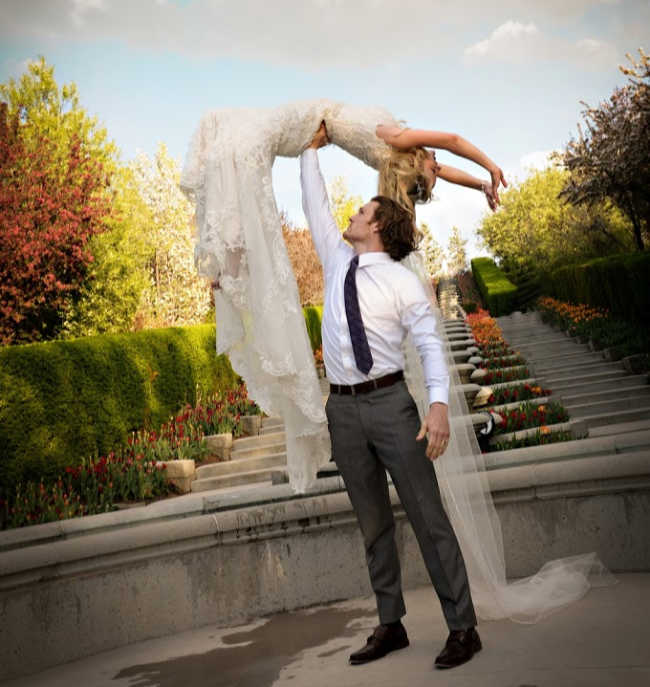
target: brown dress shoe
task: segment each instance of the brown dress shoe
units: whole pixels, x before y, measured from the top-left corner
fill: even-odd
[[[400,621],[396,626],[380,625],[376,627],[372,635],[367,639],[367,643],[364,647],[350,655],[349,660],[351,665],[357,665],[381,658],[391,651],[407,647],[409,643],[406,630]]]
[[[438,668],[451,668],[466,662],[470,660],[476,652],[480,651],[482,647],[481,640],[474,626],[466,630],[452,630],[449,635],[445,647],[435,660],[435,666]]]

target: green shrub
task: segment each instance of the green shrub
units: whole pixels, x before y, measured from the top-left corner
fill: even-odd
[[[630,321],[642,321],[650,322],[650,252],[636,252],[631,254],[627,253],[599,258],[578,264],[561,267],[549,273],[544,284],[544,293],[562,300],[577,303],[583,303],[596,307],[607,308],[611,314]]]
[[[239,380],[225,356],[216,356],[215,325],[192,326],[145,330],[137,333],[107,335],[0,348],[0,491],[18,481],[54,478],[65,466],[80,464],[83,458],[106,454],[125,444],[130,433],[141,428],[158,427],[186,403],[195,404],[197,392],[205,396],[212,391],[235,388]]]
[[[324,307],[320,306],[305,306],[303,309],[307,330],[313,352],[314,351],[322,346],[321,329],[322,311]]]
[[[490,257],[472,258],[471,265],[473,275],[482,297],[491,315],[495,317],[508,314],[516,308],[517,288],[497,266]]]

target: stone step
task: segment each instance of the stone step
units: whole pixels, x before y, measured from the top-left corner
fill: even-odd
[[[622,411],[632,409],[650,409],[650,396],[632,395],[627,397],[616,399],[595,399],[589,402],[565,404],[565,407],[569,413],[572,419],[602,413]]]
[[[536,364],[540,362],[548,362],[562,360],[570,361],[584,359],[603,360],[602,354],[591,351],[585,351],[575,350],[570,353],[561,353],[550,351],[546,354],[535,353],[533,356],[529,354],[525,357],[532,363]]]
[[[570,364],[559,362],[552,365],[541,365],[538,363],[530,363],[537,374],[545,374],[556,373],[560,374],[566,372],[603,369],[601,370],[616,369],[624,369],[620,361],[612,362],[601,358],[597,360],[590,359],[581,361],[576,361]]]
[[[233,461],[225,461],[206,465],[198,467],[196,471],[196,478],[193,482],[209,479],[226,475],[231,475],[285,466],[287,461],[286,451]]]
[[[214,490],[243,485],[247,485],[266,482],[271,483],[273,473],[279,468],[274,467],[266,469],[256,470],[246,472],[241,472],[229,475],[225,475],[192,481],[191,488],[191,492],[198,492]]]
[[[235,461],[238,462],[252,458],[264,456],[271,454],[281,453],[286,451],[286,440],[282,439],[281,441],[253,446],[236,450],[234,445],[231,454],[231,461]],[[263,437],[274,436],[270,434]]]
[[[576,344],[569,342],[565,342],[552,345],[536,344],[524,347],[519,345],[514,348],[530,359],[540,356],[557,355],[593,352],[584,344]]]
[[[629,375],[624,378],[617,378],[600,381],[576,382],[572,383],[556,384],[550,387],[554,396],[564,396],[570,393],[574,395],[585,393],[597,394],[603,391],[614,390],[620,388],[623,384],[628,385],[633,385],[646,383],[646,375]],[[550,386],[546,380],[542,386]]]
[[[593,363],[588,365],[571,368],[564,368],[560,369],[554,368],[541,370],[535,365],[531,365],[535,370],[535,375],[541,379],[547,379],[551,378],[558,381],[571,380],[600,375],[624,376],[630,374],[623,366],[620,362],[607,362],[604,360],[598,364]]]
[[[284,423],[282,418],[278,417],[269,417],[263,419],[261,428],[260,435],[282,431],[284,431]]]
[[[650,406],[646,407],[610,412],[598,413],[582,416],[576,419],[586,423],[588,429],[605,425],[610,425],[619,422],[629,422],[650,419]]]
[[[650,419],[635,420],[637,421],[614,423],[615,424],[602,425],[589,429],[589,438],[603,437],[607,437],[619,435],[626,435],[634,432],[646,430],[650,431]]]
[[[533,346],[541,344],[547,344],[551,345],[557,343],[565,343],[572,340],[563,335],[555,334],[546,330],[540,330],[540,331],[531,336],[520,337],[514,336],[508,336],[507,339],[511,346],[523,347],[528,346]],[[503,332],[504,336],[506,336],[506,332]]]
[[[531,335],[535,336],[541,333],[550,334],[564,334],[560,331],[552,328],[542,323],[532,323],[529,325],[524,325],[515,327],[511,326],[504,326],[497,322],[504,335],[513,338],[524,339]]]
[[[254,436],[238,438],[233,441],[232,451],[234,452],[244,450],[285,442],[286,438],[284,430],[280,431],[267,431],[267,433]],[[275,430],[275,427],[270,428]]]
[[[498,467],[526,463],[534,463],[552,460],[564,460],[589,456],[637,451],[650,447],[650,429],[643,429],[614,435],[592,436],[592,429],[589,428],[589,437],[575,440],[501,451],[497,451],[484,454],[485,464],[488,470]]]
[[[559,375],[555,373],[537,375],[537,378],[543,381],[543,385],[553,388],[565,385],[570,381],[577,385],[593,382],[598,383],[611,380],[616,380],[630,376],[630,375],[625,369],[617,369],[590,373],[585,371],[578,374],[563,374]]]
[[[609,399],[616,400],[630,396],[641,396],[650,395],[650,384],[642,384],[626,385],[609,390],[600,391],[596,395],[592,392],[579,394],[562,394],[560,400],[563,405],[586,403],[593,399],[599,401],[604,401]]]

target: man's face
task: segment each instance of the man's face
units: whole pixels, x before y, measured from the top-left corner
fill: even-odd
[[[364,242],[371,238],[378,231],[377,224],[373,221],[375,209],[379,206],[376,201],[370,201],[359,208],[358,212],[350,218],[349,225],[343,233],[344,238],[354,244],[356,242]]]

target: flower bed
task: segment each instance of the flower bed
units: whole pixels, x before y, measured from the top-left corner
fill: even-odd
[[[541,426],[535,435],[496,443],[487,447],[487,452],[500,451],[521,448],[565,441],[570,441],[575,439],[570,431],[565,431],[553,432],[546,426]]]
[[[628,322],[611,316],[606,308],[595,308],[582,304],[574,304],[557,300],[549,297],[541,297],[536,303],[536,307],[540,311],[543,321],[551,323],[559,327],[570,335],[579,337],[583,342],[589,342],[593,350],[609,349],[611,359],[618,359],[625,356],[650,352],[650,329],[645,325]]]
[[[551,424],[555,424],[567,421],[569,417],[568,411],[557,401],[554,401],[539,405],[527,402],[522,403],[516,408],[511,409],[507,412],[503,410],[499,411],[497,410],[493,411],[502,418],[502,422],[495,428],[494,434],[502,434],[538,426],[545,426]]]
[[[526,359],[519,354],[512,354],[507,357],[499,356],[493,356],[485,359],[477,366],[482,369],[499,369],[525,365]]]
[[[524,384],[514,385],[493,389],[493,392],[488,399],[488,403],[495,405],[499,405],[510,402],[526,400],[537,397],[548,396],[552,393],[550,389],[545,389],[539,385],[533,385],[526,383]]]
[[[259,407],[248,398],[245,385],[225,393],[213,393],[193,408],[188,404],[157,431],[140,430],[132,434],[125,447],[104,457],[96,457],[85,460],[79,465],[66,467],[64,475],[59,476],[53,483],[36,482],[17,483],[15,492],[0,500],[0,523],[3,529],[116,510],[116,502],[154,500],[177,492],[163,474],[165,462],[183,459],[203,460],[208,452],[204,436],[231,431],[235,437],[242,434],[242,416],[261,413]]]
[[[520,379],[525,379],[531,376],[528,368],[524,366],[518,366],[520,367],[509,369],[496,369],[488,371],[483,378],[483,384],[500,383]]]
[[[505,344],[501,330],[497,324],[495,319],[491,317],[490,313],[486,310],[479,308],[477,312],[472,314],[467,314],[466,321],[470,326],[474,338],[478,347],[497,344]]]

